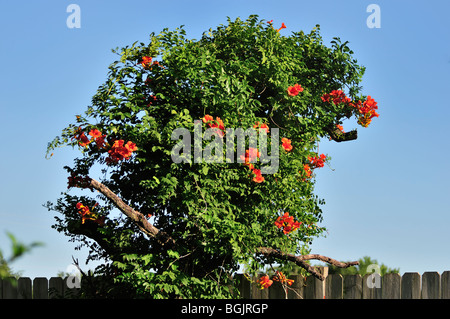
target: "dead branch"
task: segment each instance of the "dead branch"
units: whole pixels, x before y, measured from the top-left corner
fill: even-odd
[[[299,266],[303,268],[317,278],[323,281],[325,277],[317,271],[314,267],[304,261],[313,259],[323,261],[325,262],[341,268],[345,268],[359,264],[358,261],[343,263],[329,257],[324,256],[316,254],[304,255],[297,256],[292,254],[287,254],[273,248],[267,247],[259,247],[256,252],[263,255],[267,257],[273,257],[281,260],[285,260],[293,262]]]

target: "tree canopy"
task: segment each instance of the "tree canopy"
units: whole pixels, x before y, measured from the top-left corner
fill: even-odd
[[[365,128],[377,114],[377,103],[369,96],[360,95],[364,67],[358,65],[347,43],[335,37],[330,47],[324,46],[318,25],[309,34],[299,31],[285,36],[285,25],[275,29],[273,22],[251,16],[246,20],[237,19],[205,32],[200,39],[189,39],[183,27],[151,34],[149,43],[137,43],[114,51],[119,58],[110,65],[106,82],[99,87],[86,111],[48,145],[48,154],[57,147],[67,145],[81,150],[73,165],[64,167],[68,173],[68,188],[54,204],[49,202],[46,207],[59,213],[54,228],[89,249],[89,260],[103,260],[104,264],[97,269],[104,283],[109,277],[108,296],[163,298],[231,297],[232,274],[244,263],[250,272],[256,272],[271,263],[293,263],[321,278],[307,260],[318,259],[346,268],[358,262],[341,263],[331,258],[309,253],[312,240],[326,232],[325,227],[319,226],[323,219],[321,206],[325,202],[314,194],[315,172],[329,162],[331,156],[317,152],[320,138],[329,138],[337,142],[357,139],[356,129],[345,133],[341,121],[353,118]],[[92,167],[102,167],[102,174],[94,179],[91,175]],[[71,194],[71,188],[83,188],[83,195]]]

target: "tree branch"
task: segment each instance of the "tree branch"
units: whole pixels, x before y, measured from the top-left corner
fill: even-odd
[[[332,128],[327,127],[325,130],[329,135],[331,139],[337,142],[340,142],[353,140],[357,139],[357,131],[355,130],[350,131],[345,133],[340,130],[336,127],[332,127]]]
[[[358,261],[343,263],[329,257],[324,256],[316,254],[304,255],[298,256],[291,254],[287,254],[273,248],[267,247],[257,247],[257,253],[261,254],[267,257],[273,257],[278,259],[285,260],[293,262],[299,266],[303,268],[317,278],[323,281],[325,277],[317,271],[314,267],[304,261],[314,259],[319,260],[333,265],[341,268],[345,268],[359,264]]]
[[[136,211],[129,206],[125,203],[105,185],[91,178],[89,186],[92,187],[101,193],[114,203],[114,204],[119,210],[136,223],[139,228],[147,235],[154,238],[162,245],[166,245],[173,246],[175,243],[174,239],[164,232],[161,231],[150,223],[142,213]]]
[[[160,244],[167,247],[171,247],[175,245],[175,240],[170,236],[164,232],[161,231],[150,223],[143,214],[134,210],[130,206],[125,203],[105,185],[99,182],[94,179],[90,179],[89,186],[97,190],[113,202],[118,209],[136,223],[143,233],[158,240]],[[284,253],[276,249],[268,247],[258,247],[255,252],[265,256],[293,262],[307,271],[317,278],[323,281],[326,278],[321,274],[312,266],[305,261],[314,259],[322,261],[336,266],[342,268],[346,268],[355,265],[359,265],[358,261],[343,263],[329,257],[316,254],[303,255],[299,256],[291,254]],[[97,237],[92,237],[92,233],[90,237],[97,241],[102,241],[102,239]]]

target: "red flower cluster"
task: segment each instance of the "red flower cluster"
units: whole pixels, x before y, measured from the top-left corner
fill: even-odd
[[[251,171],[255,174],[255,178],[254,176],[253,181],[257,183],[261,183],[265,180],[261,173],[262,172],[258,169],[254,169]]]
[[[144,56],[141,61],[141,65],[145,68],[149,67],[152,62],[152,57],[148,56]]]
[[[215,121],[212,116],[208,115],[205,115],[202,119],[203,123],[207,124],[210,128],[214,128],[219,137],[223,137],[225,133],[225,128],[222,120],[218,117],[217,116]]]
[[[271,286],[273,282],[269,277],[270,276],[266,275],[261,277],[259,282],[260,288],[261,289],[265,289]]]
[[[307,178],[310,178],[312,174],[312,172],[310,166],[307,164],[302,165],[304,166],[304,170],[306,174]]]
[[[113,164],[117,163],[122,160],[128,159],[132,154],[133,152],[137,150],[136,144],[131,142],[132,141],[127,142],[124,146],[124,140],[116,140],[113,144],[111,148],[108,152],[109,156],[106,160],[107,164]]]
[[[289,86],[287,90],[288,94],[291,96],[297,96],[298,94],[304,90],[299,84],[295,84],[294,86]]]
[[[294,283],[294,279],[287,279],[285,275],[281,272],[280,271],[276,271],[275,275],[273,276],[271,281],[268,275],[265,275],[261,277],[258,283],[260,287],[260,289],[266,289],[270,287],[273,283],[273,281],[277,281],[284,285],[286,284],[290,286]]]
[[[313,157],[308,157],[308,159],[316,168],[319,167],[324,167],[324,162],[326,159],[326,155],[322,154],[318,157],[317,156]]]
[[[294,280],[292,279],[287,279],[285,275],[282,272],[276,271],[276,273],[273,278],[274,281],[277,281],[281,283],[282,284],[288,284],[290,287],[293,284]]]
[[[308,159],[310,162],[310,164],[304,164],[303,167],[304,170],[307,178],[310,178],[312,174],[312,170],[311,169],[324,167],[324,163],[326,159],[326,156],[323,154],[319,155],[321,156],[314,156],[316,157],[309,156]],[[310,165],[311,163],[311,167]]]
[[[87,206],[85,206],[80,202],[79,201],[76,205],[77,208],[82,217],[82,224],[84,224],[86,220],[91,220],[96,223],[102,226],[103,225],[104,225],[105,218],[104,216],[100,216],[100,217],[96,214],[92,213]],[[96,203],[96,205],[94,207],[98,205]]]
[[[362,104],[361,101],[353,102],[350,98],[345,95],[343,91],[339,90],[334,90],[330,93],[324,94],[321,98],[323,102],[332,102],[336,105],[343,103],[349,106],[353,107],[357,109],[361,115],[358,119],[358,124],[364,127],[366,127],[370,124],[373,117],[377,117],[380,115],[374,110],[378,110],[377,103],[371,96],[367,96],[367,98]]]
[[[328,94],[324,94],[321,98],[323,102],[332,102],[336,105],[343,103],[348,104],[352,102],[350,98],[346,96],[344,92],[340,90],[333,90],[332,92]]]
[[[163,68],[159,63],[158,61],[153,61],[152,63],[152,57],[148,56],[143,56],[140,63],[141,63],[142,67],[146,68],[144,69],[149,69],[151,70],[154,65],[155,67],[155,65]]]
[[[115,164],[122,160],[128,159],[132,154],[133,152],[137,150],[136,144],[129,141],[124,146],[124,140],[116,140],[111,147],[108,143],[105,142],[106,135],[102,135],[100,131],[96,129],[93,129],[87,134],[91,136],[91,139],[87,138],[83,131],[79,127],[74,138],[78,140],[81,146],[85,147],[94,141],[99,149],[103,149],[110,148],[108,151],[109,156],[105,159],[107,164]]]
[[[105,144],[105,139],[106,135],[102,135],[101,132],[96,129],[93,129],[87,134],[91,136],[90,140],[81,129],[81,127],[80,126],[76,132],[76,134],[73,138],[79,141],[79,145],[83,147],[87,147],[91,142],[95,141],[96,144],[99,149],[104,147],[106,143]]]
[[[301,223],[302,222],[294,221],[294,219],[292,215],[291,217],[287,211],[284,215],[278,217],[276,221],[275,220],[275,224],[279,229],[283,227],[283,232],[284,234],[288,234],[294,231],[300,227]]]
[[[370,97],[372,96],[367,96],[367,100],[363,102],[363,106],[358,108],[359,112],[363,115],[359,117],[358,124],[362,125],[363,127],[367,127],[371,122],[372,117],[377,117],[380,115],[374,110],[378,109],[377,104],[373,98]]]
[[[282,138],[282,146],[285,150],[286,151],[288,152],[292,150],[293,148],[293,146],[291,144],[291,140],[286,138]]]
[[[240,155],[241,160],[244,160],[244,165],[249,167],[249,169],[256,175],[253,179],[253,181],[257,183],[261,183],[264,181],[264,177],[262,175],[260,170],[255,168],[253,164],[250,162],[253,162],[258,158],[260,157],[260,152],[255,148],[250,147],[249,150],[246,150],[245,155],[246,156]]]

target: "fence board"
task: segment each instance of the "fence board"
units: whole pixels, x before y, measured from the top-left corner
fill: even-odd
[[[313,276],[310,276],[306,277],[306,284],[304,288],[304,298],[307,299],[323,299],[324,295],[323,282]]]
[[[419,273],[406,273],[402,276],[401,283],[401,298],[404,299],[420,299],[421,297],[421,277]]]
[[[332,275],[328,275],[325,281],[325,298],[328,299],[342,299],[343,297],[343,287],[344,287],[342,275],[338,274],[330,274]]]
[[[361,299],[362,297],[362,279],[360,275],[356,275],[350,275],[344,276],[344,299]]]
[[[13,278],[14,277],[11,277],[3,279],[3,285],[2,283],[3,291],[3,299],[18,299],[17,279]]]
[[[304,280],[303,276],[299,275],[293,275],[288,278],[294,280],[293,284],[292,285],[288,291],[288,299],[303,299],[304,297]]]
[[[26,277],[22,277],[18,279],[18,299],[32,299],[32,283],[30,278]]]
[[[382,299],[400,299],[401,295],[400,296],[401,282],[401,276],[398,274],[392,273],[388,273],[390,274],[385,274],[382,278]]]
[[[438,272],[425,272],[422,276],[418,273],[392,274],[387,274],[381,277],[381,287],[377,287],[367,273],[363,278],[359,275],[352,275],[342,276],[338,274],[328,275],[323,282],[312,276],[304,277],[297,275],[288,277],[294,280],[294,284],[287,289],[287,299],[321,299],[325,297],[329,299],[401,299],[450,299],[450,271],[444,271],[441,276]],[[59,277],[46,278],[38,277],[33,280],[23,277],[18,279],[12,278],[0,279],[0,299],[17,299],[30,298],[37,299],[60,298],[76,298],[80,288],[69,289],[65,280]],[[250,299],[286,299],[286,294],[280,283],[275,281],[268,289],[260,289],[256,278],[251,282],[242,274],[235,274],[235,288],[241,292],[241,298]]]
[[[367,274],[363,276],[362,283],[362,298],[365,299],[381,299],[382,297],[382,278],[379,274],[375,273],[370,273],[372,274]]]
[[[286,293],[282,286],[280,282],[274,281],[272,285],[270,287],[268,291],[269,291],[269,299],[286,299]]]
[[[450,271],[444,271],[441,277],[441,298],[444,299],[450,299]]]
[[[440,283],[441,279],[439,273],[437,272],[425,272],[422,277],[422,299],[439,299],[440,297]]]
[[[63,298],[64,294],[64,281],[62,278],[58,277],[51,277],[49,281],[49,297],[50,299],[54,299]]]
[[[42,277],[38,277],[33,280],[33,299],[48,299],[48,288],[49,290],[48,282],[47,278]]]

